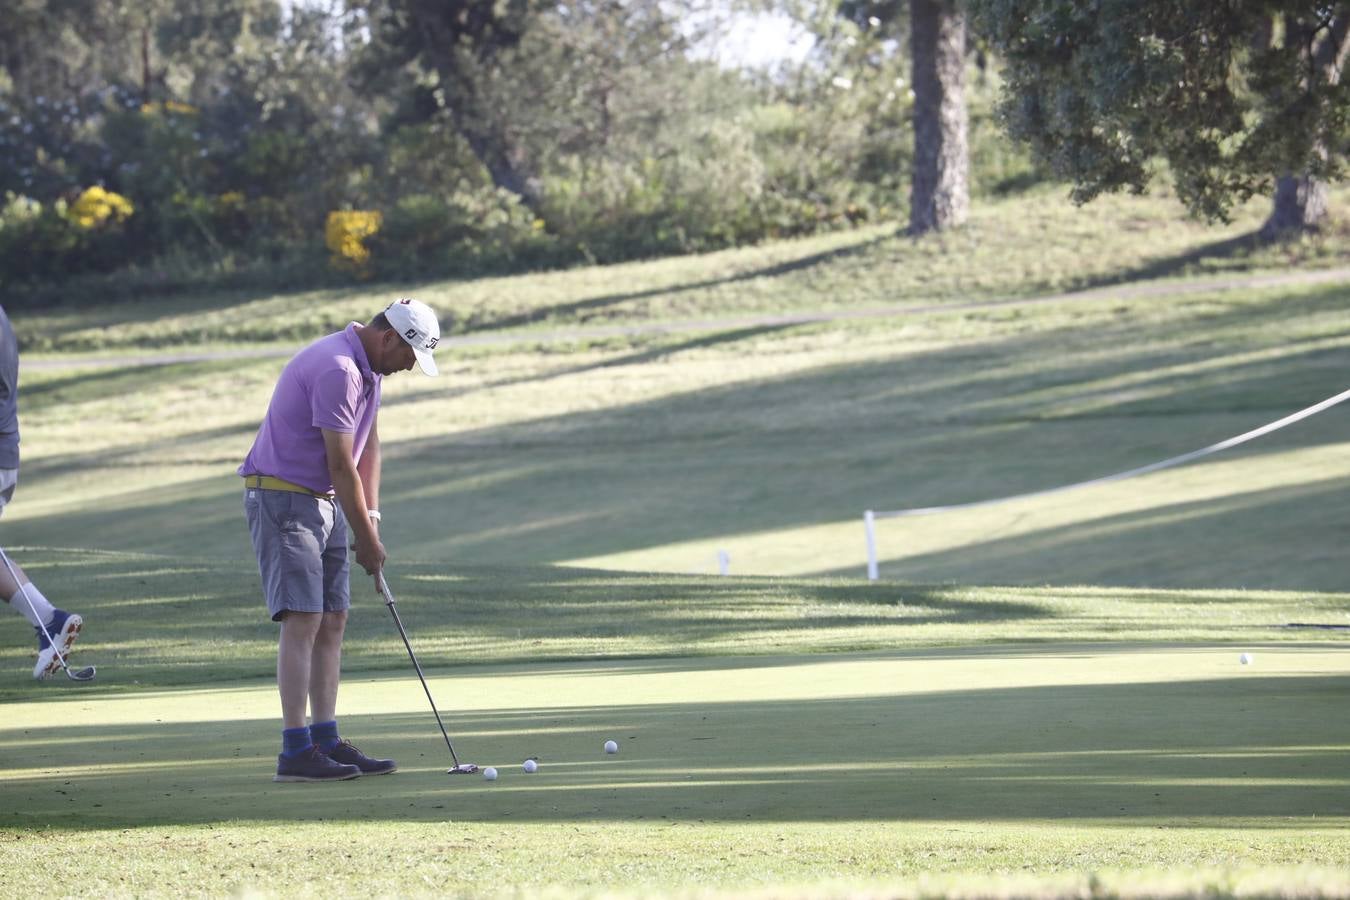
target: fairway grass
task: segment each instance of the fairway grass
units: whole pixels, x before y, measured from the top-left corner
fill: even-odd
[[[865,569],[862,510],[960,503],[1049,488],[1150,463],[1239,435],[1346,389],[1343,360],[1350,349],[1350,286],[1334,284],[1033,306],[987,313],[954,313],[645,339],[637,344],[486,348],[447,357],[444,378],[390,378],[380,424],[386,455],[384,534],[397,559],[463,564],[568,564],[608,569],[713,574],[723,550],[734,574],[861,577]],[[1342,407],[1190,466],[1090,490],[919,520],[881,522],[878,537],[883,577],[907,582],[1339,591],[1345,588],[1342,515],[1350,483]],[[247,450],[283,361],[267,358],[24,373],[24,484],[4,523],[11,543],[250,559],[234,469]]]
[[[1103,642],[1228,644],[1234,654],[1258,646],[1302,645],[1350,646],[1350,595],[1297,591],[1146,590],[1093,587],[972,587],[859,582],[840,579],[736,578],[607,572],[566,567],[502,567],[403,562],[388,575],[420,660],[429,667],[553,661],[828,653],[1023,644],[1030,653],[1050,644]],[[276,628],[264,615],[257,572],[248,562],[12,546],[8,548],[49,596],[60,598],[87,619],[76,660],[100,665],[99,680],[78,694],[138,693],[158,687],[196,687],[266,677],[274,672]],[[356,575],[343,666],[349,674],[386,670],[406,653],[369,579]],[[0,673],[0,701],[32,701],[62,695],[63,682],[39,684],[24,676],[36,659],[32,632],[18,616],[0,618]]]
[[[211,895],[261,888],[271,893],[407,895],[780,888],[847,890],[923,877],[1109,872],[1284,870],[1315,863],[1332,873],[1350,868],[1349,719],[1342,713],[1350,679],[1350,651],[1332,646],[1263,647],[1245,667],[1229,647],[1084,646],[777,657],[589,662],[478,667],[430,673],[461,758],[500,768],[499,781],[443,774],[449,759],[417,682],[407,670],[348,679],[341,702],[343,733],[402,762],[396,775],[333,785],[276,785],[269,781],[276,741],[274,685],[262,682],[116,696],[73,690],[7,706],[0,744],[11,762],[0,776],[0,839],[6,843],[5,890],[15,896],[42,893],[41,875],[62,858],[119,858],[118,866],[89,866],[87,880],[67,885],[72,894]],[[540,772],[526,776],[518,765],[538,756]],[[601,752],[607,738],[620,741],[619,755]]]

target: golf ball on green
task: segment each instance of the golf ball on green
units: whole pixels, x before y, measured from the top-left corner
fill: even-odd
[[[1246,665],[1250,664],[1253,660],[1252,654],[1243,652],[1240,656],[1239,660],[1242,665]]]
[[[525,773],[534,773],[537,769],[537,762],[533,759],[526,759],[523,764],[522,767]]]
[[[607,740],[604,745],[604,751],[608,754],[614,754],[618,752],[618,745],[616,741],[612,740]]]
[[[489,781],[497,780],[498,774],[497,770],[493,767],[490,766],[484,769],[483,774],[484,778]]]

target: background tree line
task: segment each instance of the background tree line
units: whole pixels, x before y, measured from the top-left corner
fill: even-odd
[[[100,288],[171,288],[202,275],[301,280],[468,274],[696,251],[890,218],[919,231],[960,225],[971,198],[1029,183],[1047,172],[1069,180],[1082,201],[1103,190],[1142,189],[1162,158],[1195,212],[1220,218],[1234,199],[1291,182],[1297,226],[1317,224],[1316,185],[1339,175],[1346,153],[1345,4],[1233,2],[1220,14],[1161,2],[1038,0],[741,1],[737,8],[791,13],[816,40],[807,60],[769,70],[725,69],[700,51],[707,33],[725,27],[700,0],[291,0],[0,0],[0,280],[11,299],[41,298],[72,278],[98,276]],[[1004,78],[999,120],[1022,144],[1004,139],[993,111]]]

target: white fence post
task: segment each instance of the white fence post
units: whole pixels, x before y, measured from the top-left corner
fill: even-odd
[[[867,561],[867,569],[868,579],[872,581],[878,580],[878,566],[875,536],[875,518],[874,513],[871,509],[864,511],[864,521],[866,537]]]

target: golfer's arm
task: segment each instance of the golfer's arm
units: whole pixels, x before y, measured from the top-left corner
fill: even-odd
[[[369,510],[379,510],[379,494],[382,458],[378,430],[378,418],[371,427],[367,442],[356,468],[364,491],[364,499]]]
[[[354,444],[353,435],[322,429],[328,470],[337,496],[358,544],[369,545],[378,543],[378,537],[369,518],[362,481],[353,457]]]

